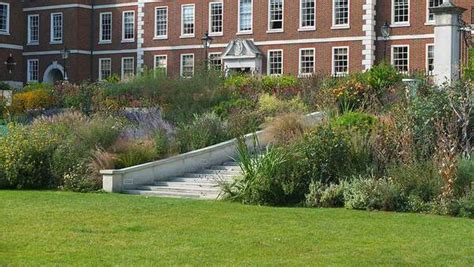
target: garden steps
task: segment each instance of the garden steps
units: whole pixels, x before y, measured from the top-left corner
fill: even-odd
[[[123,192],[129,194],[151,196],[183,198],[206,199],[217,199],[221,192],[220,184],[232,182],[235,177],[242,175],[240,167],[236,161],[230,161],[222,164],[205,169],[196,172],[184,174],[183,176],[171,178],[168,180],[158,180],[153,183],[154,184],[139,186],[132,190],[127,190]]]

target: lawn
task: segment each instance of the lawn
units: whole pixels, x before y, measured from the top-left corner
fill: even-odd
[[[443,265],[474,266],[474,220],[426,215],[359,211],[336,209],[277,208],[251,206],[222,202],[151,198],[113,194],[83,194],[60,192],[38,192],[0,191],[0,265],[211,265],[381,265]]]

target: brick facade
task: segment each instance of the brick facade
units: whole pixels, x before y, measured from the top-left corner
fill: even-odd
[[[11,53],[17,64],[11,74],[7,72],[5,63],[0,65],[0,80],[28,82],[28,60],[39,60],[38,81],[45,81],[49,72],[56,66],[66,67],[69,79],[74,82],[85,80],[97,80],[99,76],[99,59],[111,59],[111,73],[122,76],[122,58],[131,56],[134,60],[134,71],[142,69],[152,69],[154,65],[154,57],[158,55],[167,57],[167,74],[172,75],[179,75],[181,66],[181,54],[194,54],[195,65],[204,60],[205,54],[201,39],[209,29],[209,7],[211,2],[223,2],[223,31],[221,35],[213,36],[213,43],[208,53],[222,53],[230,42],[236,38],[252,40],[262,53],[262,68],[256,71],[265,74],[268,68],[268,51],[278,49],[283,51],[283,74],[299,74],[300,60],[300,49],[311,48],[315,51],[314,60],[315,72],[331,74],[333,70],[333,47],[348,47],[348,72],[361,71],[384,59],[391,60],[392,45],[409,45],[409,71],[425,70],[427,65],[427,44],[433,43],[433,25],[427,21],[427,0],[409,0],[409,22],[402,26],[393,24],[392,17],[392,0],[349,0],[349,22],[347,27],[333,27],[333,0],[316,0],[315,29],[300,30],[300,0],[283,0],[283,31],[269,32],[269,0],[252,0],[252,32],[243,34],[238,32],[239,20],[239,0],[137,0],[133,1],[117,0],[58,0],[36,1],[0,0],[0,4],[7,4],[9,8],[9,33],[0,34],[0,59],[3,63]],[[181,38],[182,8],[184,4],[194,4],[194,37]],[[155,38],[155,8],[167,7],[167,38]],[[51,45],[51,17],[52,13],[63,13],[63,35],[62,42]],[[134,11],[134,39],[125,43],[122,39],[123,23],[123,14],[128,11]],[[110,13],[112,17],[111,26],[111,42],[100,42],[100,29],[101,13]],[[39,15],[39,42],[35,44],[28,44],[28,15]],[[455,0],[455,4],[467,9],[462,20],[472,23],[474,1],[470,0]],[[383,40],[380,36],[380,28],[385,22],[392,24],[390,40]],[[71,52],[65,64],[61,56],[61,50],[66,49]]]

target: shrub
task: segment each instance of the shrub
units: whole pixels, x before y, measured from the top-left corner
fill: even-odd
[[[195,115],[194,119],[191,124],[182,124],[178,127],[175,139],[175,141],[181,153],[182,153],[210,146],[229,139],[227,128],[227,123],[219,118],[215,113],[206,113],[202,115]]]
[[[59,133],[49,125],[38,125],[34,127],[28,127],[10,124],[9,127],[9,134],[6,136],[0,136],[0,169],[4,175],[4,179],[8,182],[8,187],[12,187],[20,189],[25,188],[51,188],[57,186],[57,182],[51,172],[50,167],[53,153],[61,139]]]
[[[222,118],[229,118],[231,114],[232,114],[236,111],[254,110],[255,106],[255,102],[249,99],[245,98],[232,98],[232,99],[225,101],[224,101],[213,107],[213,112],[220,116]]]
[[[374,176],[366,178],[361,177],[353,179],[344,194],[345,204],[346,208],[368,210],[400,211],[404,210],[406,207],[406,201],[400,189],[395,185],[391,179],[385,178],[376,179]]]
[[[130,141],[126,141],[126,144],[123,150],[116,155],[115,166],[117,168],[125,168],[142,164],[154,161],[158,158],[158,156],[155,150],[155,143],[151,140],[138,140],[134,141],[128,140]]]
[[[343,113],[341,116],[334,118],[332,124],[337,127],[341,127],[352,130],[362,130],[363,132],[367,132],[373,128],[377,122],[377,118],[374,116],[366,113],[354,112]]]
[[[286,114],[276,118],[271,122],[269,124],[265,130],[265,136],[270,139],[272,143],[278,146],[288,145],[294,141],[299,139],[303,137],[306,128],[303,122],[304,118],[300,115],[292,114]]]
[[[7,83],[0,81],[0,91],[7,91],[12,89]]]
[[[165,131],[160,130],[156,132],[154,136],[155,152],[158,157],[163,157],[169,153],[170,147],[170,141]]]
[[[436,165],[431,161],[426,162],[418,162],[410,164],[406,164],[394,165],[387,168],[387,176],[391,178],[393,182],[398,185],[405,195],[417,196],[422,202],[432,202],[441,192],[443,184],[443,180],[439,174]]]
[[[82,145],[91,149],[100,148],[107,149],[116,141],[120,134],[123,125],[121,123],[117,118],[100,116],[101,115],[95,115],[92,119],[88,120],[86,124],[81,126],[76,126],[74,130],[78,138]]]
[[[388,89],[401,81],[401,75],[393,65],[384,63],[373,66],[368,72],[364,73],[363,79],[371,88],[376,95],[380,98]]]
[[[260,96],[258,104],[258,109],[260,113],[267,117],[274,117],[280,114],[289,113],[305,113],[308,111],[308,107],[297,97],[295,97],[290,100],[282,100],[272,95],[264,94]]]
[[[350,148],[346,137],[340,132],[335,130],[329,125],[322,125],[317,127],[313,130],[305,134],[304,138],[295,144],[297,153],[303,157],[297,163],[297,169],[301,170],[301,175],[305,176],[308,184],[311,180],[320,181],[326,184],[333,183],[337,183],[347,175],[352,173],[352,169],[350,155]]]
[[[12,104],[11,108],[12,112],[17,114],[22,113],[29,110],[43,109],[52,108],[55,104],[55,100],[52,94],[52,91],[48,88],[42,88],[38,89],[33,89],[18,93],[14,94],[12,100]]]
[[[228,129],[229,137],[233,138],[255,132],[261,129],[261,125],[262,125],[264,121],[264,117],[258,111],[237,109],[232,111],[231,115],[229,115],[228,120]]]
[[[456,196],[460,196],[466,194],[471,189],[472,191],[472,187],[474,184],[474,160],[472,157],[469,159],[460,159],[458,163],[457,173],[457,177],[455,180],[454,188],[454,192]]]
[[[91,171],[87,163],[83,162],[73,166],[64,176],[64,184],[63,189],[78,192],[87,192],[96,191],[100,189],[101,181],[95,177],[91,175]]]
[[[283,205],[300,202],[303,198],[298,195],[304,195],[305,188],[300,186],[293,178],[290,171],[293,162],[290,154],[283,149],[279,148],[268,148],[264,153],[257,153],[254,149],[260,146],[256,141],[253,148],[249,148],[243,139],[239,137],[238,154],[239,163],[243,172],[243,176],[234,180],[231,184],[223,184],[224,197],[231,200],[249,204],[278,205]]]
[[[306,205],[310,207],[344,207],[344,193],[347,186],[346,182],[342,182],[341,184],[333,184],[325,185],[318,181],[312,181],[309,187],[309,192],[306,196]]]

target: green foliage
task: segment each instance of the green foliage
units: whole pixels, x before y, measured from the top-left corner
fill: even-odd
[[[472,157],[469,159],[460,159],[458,164],[457,173],[457,177],[455,181],[455,194],[459,196],[459,195],[463,195],[467,192],[469,192],[469,189],[474,189],[474,160]]]
[[[221,102],[215,106],[213,108],[213,112],[220,116],[222,118],[229,118],[232,113],[232,116],[234,112],[244,111],[248,110],[252,110],[254,109],[256,105],[254,101],[246,98],[242,98],[238,97],[239,98],[232,98],[228,100]]]
[[[120,169],[138,165],[154,161],[158,158],[153,142],[139,141],[133,141],[127,145],[127,149],[116,156],[115,167]]]
[[[167,155],[170,149],[170,141],[165,131],[160,130],[156,132],[154,136],[155,148],[156,155],[160,157],[163,157]]]
[[[333,125],[336,127],[341,127],[352,130],[362,130],[363,132],[367,132],[373,128],[377,122],[377,117],[366,113],[354,112],[347,112],[338,117],[333,119]]]
[[[266,117],[274,117],[281,114],[292,113],[304,113],[308,112],[309,108],[303,103],[299,97],[295,97],[289,100],[283,100],[278,98],[274,95],[264,94],[260,96],[258,103],[258,111]]]
[[[358,177],[353,179],[344,194],[345,204],[346,208],[366,210],[403,211],[406,205],[405,202],[404,197],[400,189],[391,179],[385,178],[376,179],[375,177],[370,177],[366,178]]]
[[[442,192],[443,181],[438,172],[435,163],[430,161],[426,162],[419,162],[410,164],[390,166],[387,170],[387,174],[392,180],[396,184],[402,189],[405,195],[410,196],[410,195],[418,197],[422,201],[427,203],[432,201]]]
[[[302,158],[296,163],[300,173],[306,178],[308,185],[311,180],[320,181],[327,184],[332,183],[337,183],[347,175],[351,173],[352,165],[350,157],[350,147],[346,137],[340,132],[327,125],[323,125],[317,127],[305,135],[303,139],[299,141],[295,144],[297,152]]]
[[[12,89],[7,83],[0,81],[0,91],[7,91]]]
[[[401,82],[402,77],[395,67],[390,64],[383,63],[374,66],[368,71],[361,75],[362,80],[368,84],[372,89],[375,94],[379,97],[384,93],[390,88],[396,84]]]
[[[71,191],[80,192],[89,192],[96,191],[100,189],[100,181],[97,181],[91,174],[90,166],[84,162],[79,162],[71,167],[69,171],[64,174],[64,182],[63,189]]]
[[[52,154],[60,141],[61,137],[60,133],[53,126],[45,125],[39,125],[32,127],[10,124],[9,127],[9,132],[7,136],[0,136],[0,177],[3,176],[2,183],[8,187],[12,187],[20,189],[43,188],[50,188],[54,187],[58,184],[55,180],[50,168],[52,160]]]
[[[294,197],[298,192],[292,180],[288,175],[289,174],[287,166],[291,166],[292,163],[290,154],[283,149],[279,148],[269,148],[263,153],[253,153],[254,149],[260,147],[255,136],[254,147],[250,149],[243,138],[238,138],[238,160],[243,172],[243,176],[237,179],[231,184],[223,187],[227,199],[247,204],[282,205],[290,203],[294,203],[299,199]]]
[[[474,81],[474,48],[471,48],[469,51],[469,58],[468,62],[464,68],[464,74],[463,78],[466,80]]]
[[[193,121],[189,124],[183,124],[179,125],[176,134],[175,141],[181,153],[203,148],[229,139],[226,123],[214,113],[206,113],[201,115],[195,115]]]
[[[347,189],[348,184],[345,182],[338,184],[332,184],[326,185],[318,181],[312,181],[309,187],[309,192],[306,196],[306,200],[305,205],[311,207],[343,207],[345,202],[344,199],[344,193]]]

